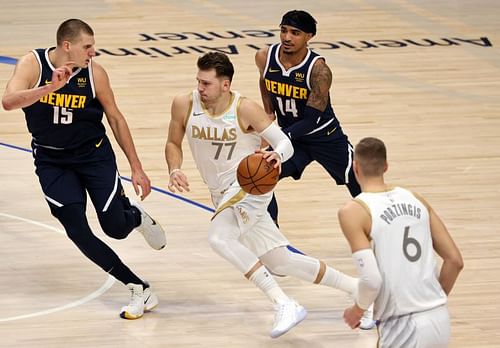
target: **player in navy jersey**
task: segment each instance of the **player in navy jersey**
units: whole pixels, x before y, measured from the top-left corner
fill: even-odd
[[[352,197],[358,195],[361,191],[352,169],[353,149],[332,108],[329,91],[332,83],[332,74],[324,58],[308,48],[307,44],[316,33],[316,21],[309,13],[299,10],[292,10],[283,15],[280,25],[280,43],[261,49],[256,53],[255,61],[260,73],[259,85],[264,107],[270,118],[277,119],[278,124],[291,140],[294,148],[294,153],[291,159],[283,163],[280,178],[292,177],[296,180],[300,179],[304,170],[312,161],[316,161],[325,168],[338,185],[346,185]],[[274,194],[267,210],[278,226],[278,205]],[[361,325],[364,330],[374,328],[374,322],[370,319],[371,315],[367,313]]]
[[[283,165],[280,178],[292,177],[298,181],[305,169],[312,161],[316,161],[324,167],[337,184],[346,185],[351,195],[355,196],[360,193],[360,188],[352,171],[352,147],[339,122],[332,108],[329,92],[332,81],[332,74],[324,58],[308,48],[307,43],[316,33],[316,21],[310,14],[304,11],[293,10],[288,12],[283,16],[280,26],[281,30],[280,37],[281,43],[259,50],[256,55],[255,60],[260,72],[260,79],[259,83],[263,102],[266,111],[273,119],[277,118],[278,123],[291,140],[294,147],[294,156]],[[274,196],[268,209],[273,219],[277,222],[279,210]]]
[[[105,70],[91,59],[96,55],[93,29],[88,24],[78,19],[70,19],[63,22],[57,30],[57,46],[46,49],[37,49],[20,58],[6,88],[2,101],[4,109],[9,110],[22,108],[25,114],[28,129],[32,135],[32,147],[37,176],[52,214],[62,223],[68,236],[89,259],[123,283],[131,290],[131,303],[121,309],[120,316],[126,319],[136,319],[158,304],[158,299],[147,283],[134,274],[107,245],[94,235],[88,224],[86,214],[87,192],[92,201],[100,224],[104,232],[112,238],[123,239],[135,228],[141,232],[150,246],[158,250],[166,246],[165,234],[161,226],[147,214],[141,206],[128,200],[122,188],[116,164],[116,159],[102,121],[104,113],[118,143],[124,152],[130,164],[132,181],[136,193],[143,199],[151,192],[150,180],[144,172],[136,151],[126,120],[118,108]]]

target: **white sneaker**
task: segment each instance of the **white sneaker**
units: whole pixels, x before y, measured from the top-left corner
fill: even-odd
[[[305,308],[294,301],[290,300],[277,305],[276,303],[275,308],[276,311],[274,325],[270,335],[272,338],[276,338],[284,334],[299,323],[306,318],[307,312]]]
[[[131,292],[131,299],[129,305],[123,307],[120,313],[120,317],[124,319],[137,319],[142,317],[145,311],[150,311],[158,305],[159,301],[158,296],[152,292],[150,287],[143,289],[142,284],[138,284],[129,283],[127,286]]]
[[[140,211],[141,215],[141,224],[135,228],[142,234],[146,241],[152,248],[156,250],[160,250],[164,248],[166,244],[166,238],[165,233],[161,225],[154,220],[137,202],[130,200],[130,204],[135,207]]]
[[[373,303],[364,313],[362,319],[361,317],[359,328],[365,330],[370,330],[375,328],[377,323],[373,318]]]

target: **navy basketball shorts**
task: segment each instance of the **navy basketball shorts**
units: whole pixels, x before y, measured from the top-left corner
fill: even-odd
[[[102,142],[93,142],[85,148],[80,148],[76,151],[54,150],[33,146],[33,155],[35,160],[36,172],[44,195],[52,211],[57,208],[76,203],[86,205],[88,193],[97,212],[106,212],[114,197],[122,194],[123,190],[117,168],[115,156],[108,139],[105,137]]]
[[[294,148],[294,154],[290,159],[282,164],[282,171],[279,178],[292,177],[296,180],[299,180],[306,167],[313,161],[317,161],[330,175],[334,179],[339,186],[349,182],[349,175],[352,170],[353,149],[346,136],[336,137],[338,138],[327,137],[323,137],[312,139],[304,138],[291,141]]]

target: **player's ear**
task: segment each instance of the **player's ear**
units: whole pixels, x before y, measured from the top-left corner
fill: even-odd
[[[71,45],[71,43],[69,42],[70,41],[64,40],[62,44],[62,47],[64,51],[68,52]]]
[[[387,161],[386,160],[384,167],[384,173],[387,172],[389,166]]]
[[[355,160],[353,160],[353,171],[357,180],[359,173],[359,171],[358,162]]]

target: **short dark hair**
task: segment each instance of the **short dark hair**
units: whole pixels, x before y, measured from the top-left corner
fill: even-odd
[[[387,151],[384,142],[378,138],[370,137],[365,137],[355,147],[354,158],[358,163],[363,174],[367,176],[379,176],[384,173],[387,160]]]
[[[231,82],[234,74],[234,69],[233,65],[226,54],[219,52],[209,52],[200,57],[197,62],[197,65],[200,70],[205,71],[213,69],[216,71],[216,77],[227,77]]]
[[[301,10],[292,10],[283,15],[280,26],[284,25],[288,25],[296,28],[306,33],[310,33],[314,36],[316,33],[316,26],[317,22],[308,12]]]
[[[93,30],[88,24],[83,21],[79,19],[68,19],[62,23],[59,27],[57,31],[56,38],[57,46],[62,45],[63,41],[67,41],[74,42],[79,36],[81,32],[83,32],[89,35],[93,36],[94,34]]]

